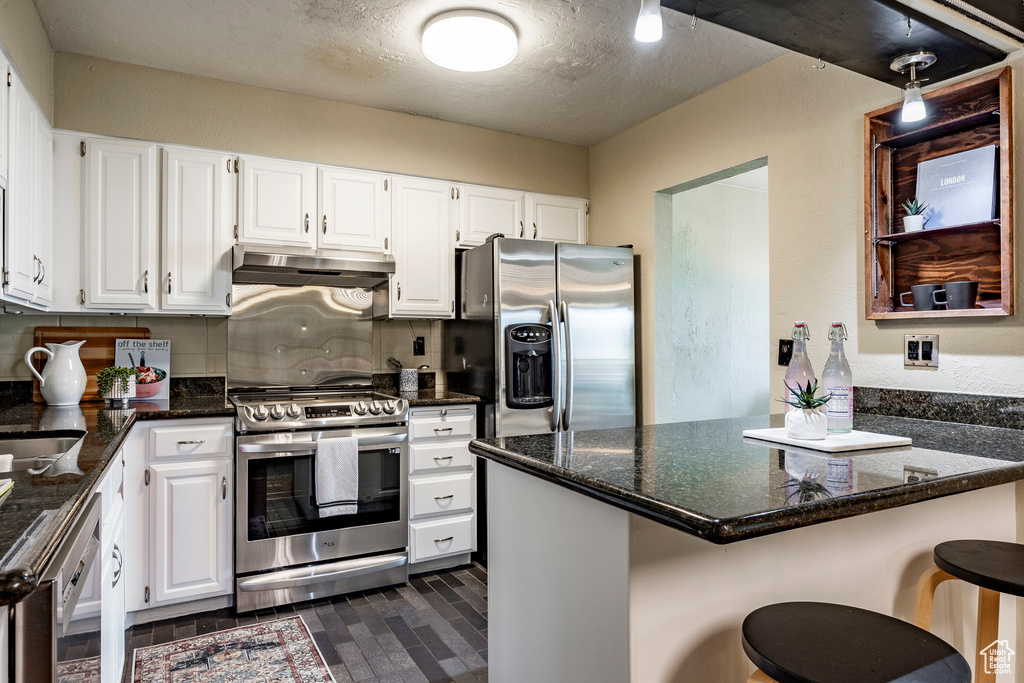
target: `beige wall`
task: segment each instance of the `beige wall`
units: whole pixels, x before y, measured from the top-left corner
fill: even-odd
[[[633,243],[641,259],[641,312],[643,401],[648,407],[654,400],[654,222],[654,193],[761,157],[769,158],[770,283],[772,358],[777,338],[789,338],[793,320],[807,320],[812,330],[811,354],[816,370],[820,373],[828,352],[826,329],[831,320],[845,320],[851,337],[847,347],[856,385],[1020,395],[1024,390],[1024,322],[1020,315],[1001,319],[871,322],[864,319],[863,188],[863,113],[898,100],[899,90],[833,66],[820,72],[811,68],[813,60],[789,53],[591,148],[590,241],[600,244]],[[940,333],[940,366],[939,370],[903,369],[901,353],[904,333]],[[1023,131],[1024,105],[1017,96],[1016,128]],[[773,365],[772,386],[781,386],[784,369]],[[654,422],[654,410],[649,407],[642,412],[644,422]],[[1018,70],[1024,63],[1024,54],[1009,60]],[[1024,191],[1024,173],[1017,179],[1017,193]],[[1018,273],[1024,260],[1017,256]]]
[[[56,128],[190,145],[476,183],[577,196],[589,196],[589,148],[506,133],[328,100],[66,53],[55,54]]]
[[[52,123],[54,112],[54,53],[48,37],[32,0],[1,0],[0,5],[0,38],[43,111]]]

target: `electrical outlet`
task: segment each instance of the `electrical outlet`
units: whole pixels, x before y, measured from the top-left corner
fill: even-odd
[[[939,355],[939,336],[935,334],[907,334],[904,340],[904,367],[938,367]]]
[[[778,360],[778,365],[783,366],[788,366],[791,362],[793,351],[793,339],[779,339]]]
[[[413,348],[413,352],[414,356],[425,356],[425,338],[421,336],[414,339]]]

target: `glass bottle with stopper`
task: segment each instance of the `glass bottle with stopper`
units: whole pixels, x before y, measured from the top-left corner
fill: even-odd
[[[784,379],[785,383],[783,397],[783,401],[793,400],[793,390],[811,384],[815,384],[815,374],[807,353],[806,343],[810,338],[809,328],[805,322],[799,320],[793,324],[792,339],[794,340],[792,357]],[[787,403],[786,411],[792,410],[793,406]]]
[[[851,369],[844,352],[843,342],[849,338],[843,322],[832,322],[829,333],[829,338],[831,343],[830,354],[823,371],[822,381],[824,393],[833,395],[827,406],[828,433],[846,433],[853,430],[853,386]]]

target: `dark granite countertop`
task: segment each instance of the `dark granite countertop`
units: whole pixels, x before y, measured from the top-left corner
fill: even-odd
[[[396,396],[404,399],[409,402],[410,407],[419,407],[464,404],[475,404],[480,402],[479,397],[435,388],[430,388],[412,392],[389,392]]]
[[[913,446],[832,455],[787,447],[779,449],[742,438],[743,429],[782,426],[782,416],[765,416],[615,429],[477,440],[470,443],[471,452],[705,539],[722,544],[1024,479],[1024,431],[876,415],[857,415],[855,429],[911,437]],[[903,483],[908,470],[935,472],[935,476],[912,483]],[[819,484],[802,503],[798,480]]]
[[[81,448],[75,454],[74,449],[39,474],[21,471],[0,474],[0,478],[12,478],[15,486],[0,502],[0,604],[13,604],[31,591],[56,548],[93,490],[136,420],[234,416],[234,410],[222,395],[174,397],[166,401],[134,401],[127,410],[106,410],[100,403],[66,407],[52,407],[29,403],[19,404],[0,413],[0,438],[17,438],[17,432],[34,431],[85,430]],[[27,530],[34,525],[32,534],[21,541]]]

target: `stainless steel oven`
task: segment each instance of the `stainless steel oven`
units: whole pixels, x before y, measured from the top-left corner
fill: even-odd
[[[407,581],[408,471],[407,424],[399,424],[318,430],[244,433],[237,437],[236,478],[236,609],[240,612]],[[318,439],[355,436],[358,440],[358,506],[355,514],[319,517],[314,488],[316,446]]]

